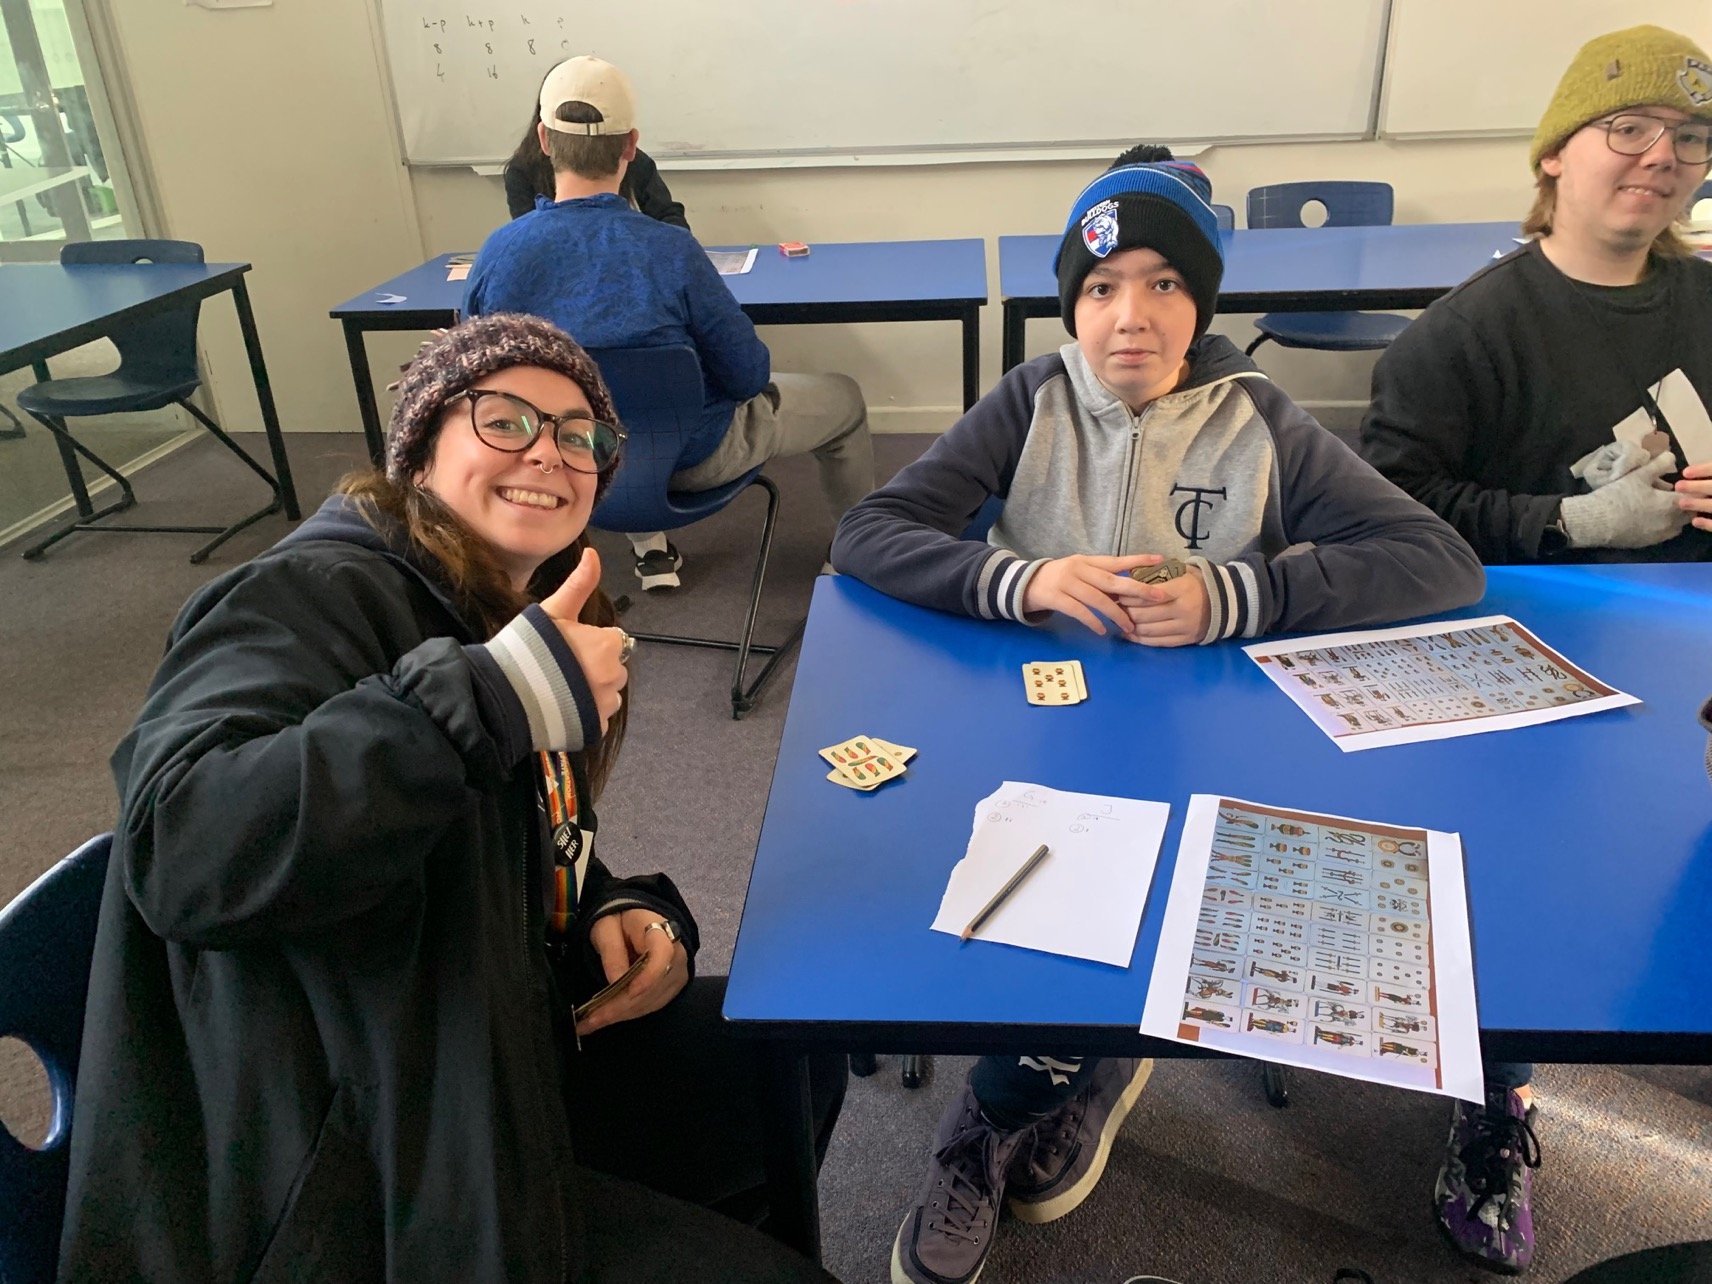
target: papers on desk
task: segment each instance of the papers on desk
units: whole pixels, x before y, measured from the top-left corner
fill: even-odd
[[[755,263],[758,251],[756,247],[752,247],[745,251],[706,250],[707,256],[721,276],[746,274],[751,271]]]
[[[973,830],[965,856],[953,870],[932,929],[958,936],[1042,843],[1051,853],[983,923],[973,941],[995,942],[1128,967],[1170,809],[1165,803],[1060,791],[1038,785],[1008,781],[975,807]]]
[[[1246,654],[1345,752],[1516,728],[1641,703],[1583,671],[1508,616],[1491,616],[1432,624],[1332,634],[1245,647]]]
[[[474,254],[454,254],[447,261],[447,282],[465,281],[469,276],[474,260]]]
[[[1481,1102],[1483,1081],[1460,839],[1454,834],[1196,794],[1190,800],[1140,1029],[1143,1034],[1333,1074]]]

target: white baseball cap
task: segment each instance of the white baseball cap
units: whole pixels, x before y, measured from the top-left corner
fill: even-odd
[[[623,135],[636,127],[635,97],[629,80],[617,67],[596,57],[578,56],[559,63],[547,75],[542,86],[540,100],[540,119],[548,128],[563,133],[590,136]],[[591,123],[576,123],[559,119],[558,110],[569,103],[582,103],[594,109],[600,119]]]

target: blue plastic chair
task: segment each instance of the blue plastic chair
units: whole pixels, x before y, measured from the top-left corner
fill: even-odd
[[[0,1126],[0,1278],[9,1284],[54,1279],[69,1175],[68,1143],[82,1040],[85,1007],[99,908],[108,865],[111,835],[103,835],[88,842],[50,869],[0,912],[0,1037],[19,1038],[37,1054],[46,1071],[53,1102],[49,1131],[40,1148],[27,1147]]]
[[[590,354],[606,380],[627,436],[624,455],[610,488],[591,517],[592,526],[626,534],[674,530],[717,513],[752,486],[762,487],[768,499],[742,635],[739,641],[638,633],[637,640],[736,651],[736,664],[731,693],[734,720],[752,710],[780,663],[800,642],[804,625],[799,623],[785,642],[776,647],[754,643],[753,636],[777,514],[779,491],[758,467],[715,489],[695,492],[675,491],[669,487],[685,442],[698,430],[705,400],[699,360],[691,347],[678,345],[652,348],[590,350]],[[745,684],[750,653],[769,657],[752,682]]]
[[[1269,185],[1249,190],[1247,201],[1248,228],[1305,228],[1302,216],[1305,207],[1317,201],[1326,208],[1325,226],[1380,226],[1392,223],[1394,200],[1391,185],[1378,182],[1312,181]],[[1356,312],[1311,312],[1307,313],[1268,313],[1255,322],[1259,335],[1245,350],[1251,355],[1268,339],[1284,347],[1342,352],[1384,349],[1409,323],[1408,318],[1387,314]]]
[[[192,301],[140,320],[118,324],[107,333],[120,354],[120,366],[108,375],[47,380],[23,388],[16,402],[54,435],[80,515],[76,521],[24,550],[24,558],[37,558],[48,548],[77,531],[216,534],[188,559],[196,565],[235,533],[283,507],[278,480],[188,399],[201,383],[195,347],[200,301]],[[272,503],[229,526],[106,525],[101,520],[136,504],[129,480],[69,434],[65,419],[158,410],[170,405],[181,406],[270,486]],[[61,264],[204,263],[203,247],[193,242],[162,240],[117,240],[67,244],[61,251]],[[90,506],[75,455],[82,455],[119,485],[120,500],[97,511]]]
[[[1215,214],[1218,228],[1222,230],[1234,230],[1235,224],[1234,210],[1231,206],[1220,204],[1213,204],[1212,208]]]

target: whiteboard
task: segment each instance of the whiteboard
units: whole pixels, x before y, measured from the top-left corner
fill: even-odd
[[[1076,0],[749,0],[723,7],[696,0],[632,0],[582,8],[565,0],[473,0],[459,7],[435,0],[378,0],[406,158],[414,164],[492,164],[508,157],[525,130],[544,73],[560,58],[593,52],[626,70],[637,90],[643,146],[655,158],[786,157],[1108,146],[1114,151],[1136,141],[1360,138],[1371,130],[1387,5],[1370,0]]]
[[[1704,48],[1712,48],[1712,0],[1574,0],[1393,0],[1380,120],[1381,135],[1436,137],[1533,134],[1562,75],[1581,46],[1594,37],[1645,22],[1688,35]]]

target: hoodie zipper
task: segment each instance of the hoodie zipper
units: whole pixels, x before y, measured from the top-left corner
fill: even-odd
[[[1124,543],[1123,536],[1129,525],[1129,516],[1136,485],[1137,459],[1144,421],[1152,408],[1151,402],[1139,415],[1131,414],[1130,438],[1124,485],[1120,500],[1116,527],[1113,532],[1110,549],[1112,555],[1122,555]]]
[[[526,806],[523,825],[519,832],[523,881],[522,950],[525,984],[532,991],[536,982],[534,973],[538,963],[533,952],[536,901],[538,894],[538,885],[531,856],[528,827],[533,819],[532,810]],[[556,1156],[549,1140],[547,1156],[552,1188],[553,1208],[558,1239],[558,1262],[554,1278],[562,1281],[566,1276],[568,1265],[563,1186]],[[547,1118],[541,1098],[541,1086],[536,1075],[530,1075],[535,1100],[531,1103],[536,1119]],[[539,1030],[532,1026],[530,1032],[531,1058],[538,1062],[540,1057]]]

